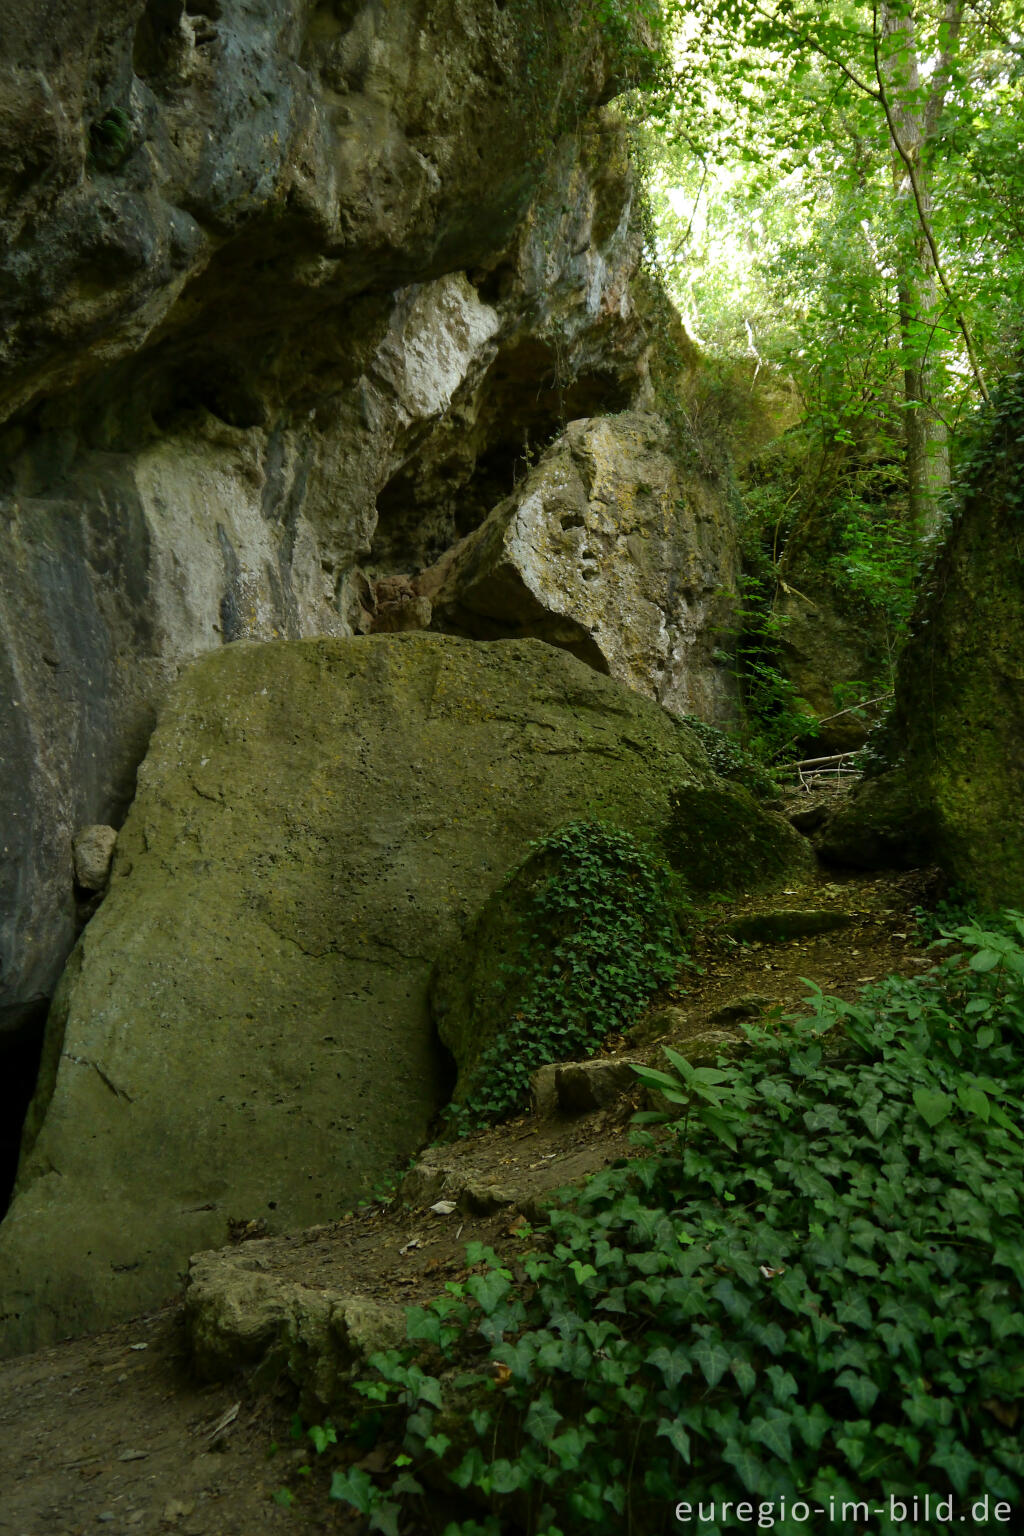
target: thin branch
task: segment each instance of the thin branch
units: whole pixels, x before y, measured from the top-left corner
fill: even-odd
[[[1024,57],[1024,49],[1010,38],[995,22],[991,7],[986,14],[977,0],[966,0],[970,7],[978,17],[984,27],[989,28],[1007,50],[1018,57]]]
[[[924,197],[914,160],[902,142],[884,83],[879,48],[878,13],[878,0],[872,0],[872,35],[874,66],[879,89],[871,94],[882,105],[893,144],[906,169],[921,229],[929,248],[935,273],[950,305],[965,344],[973,375],[983,400],[989,404],[990,397],[975,351],[971,334],[964,314],[954,295],[944,271],[925,205]]]

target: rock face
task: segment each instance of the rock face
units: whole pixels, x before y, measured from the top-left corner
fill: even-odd
[[[1009,379],[988,422],[988,434],[969,460],[964,501],[921,597],[898,669],[895,706],[880,739],[880,753],[889,766],[866,780],[816,838],[825,856],[846,864],[935,863],[986,908],[1024,903],[1024,583],[1020,558],[1024,469],[1024,391],[1019,373]]]
[[[395,0],[390,4],[304,0],[119,0],[101,8],[71,0],[54,10],[26,7],[6,17],[0,40],[0,795],[0,1034],[46,1003],[78,928],[70,839],[86,824],[121,824],[159,702],[182,664],[223,642],[359,630],[374,578],[434,560],[507,494],[524,440],[546,440],[563,420],[629,404],[644,387],[646,339],[628,292],[639,249],[623,130],[599,106],[623,83],[601,27],[539,0],[509,7],[486,0]]]
[[[432,965],[458,938],[532,841],[571,819],[608,820],[649,839],[676,839],[679,797],[718,793],[695,734],[660,709],[559,650],[535,641],[480,643],[423,633],[231,646],[198,660],[175,688],[141,770],[138,796],[119,837],[110,889],[75,950],[50,1015],[39,1090],[30,1113],[15,1198],[0,1232],[0,1313],[6,1350],[25,1348],[130,1315],[173,1292],[190,1253],[226,1241],[230,1222],[265,1221],[271,1230],[312,1222],[352,1201],[420,1146],[448,1087],[431,1035],[426,994]]]
[[[690,476],[684,484],[669,450],[669,431],[660,416],[625,412],[615,416],[572,423],[512,495],[437,565],[412,582],[411,592],[431,600],[433,625],[447,631],[488,638],[500,635],[533,635],[563,647],[677,714],[692,713],[715,723],[731,720],[735,708],[732,676],[716,648],[731,611],[740,570],[736,533],[718,487]]]
[[[74,840],[73,847],[74,873],[77,884],[90,893],[104,890],[108,882],[117,835],[115,829],[109,826],[97,825],[83,829]]]

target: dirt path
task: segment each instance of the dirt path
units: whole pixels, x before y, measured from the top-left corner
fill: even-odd
[[[254,1536],[261,1531],[355,1531],[343,1509],[325,1504],[322,1487],[296,1474],[307,1456],[288,1435],[293,1402],[282,1388],[276,1397],[253,1396],[240,1380],[204,1388],[189,1378],[179,1304],[104,1333],[0,1364],[0,1532],[5,1536],[77,1536],[106,1531],[115,1536]],[[476,1237],[512,1253],[525,1244],[519,1210],[535,1195],[630,1154],[629,1118],[635,1103],[628,1094],[593,1114],[525,1117],[444,1151],[445,1168],[457,1161],[462,1194],[456,1211],[432,1212],[440,1186],[430,1173],[420,1180],[418,1198],[366,1209],[311,1233],[260,1244],[271,1264],[308,1287],[343,1286],[389,1301],[411,1301],[440,1290],[444,1280],[463,1271],[465,1242]],[[693,957],[702,972],[682,974],[676,992],[662,1002],[679,1024],[699,1030],[742,997],[792,1010],[804,995],[803,976],[840,996],[852,997],[863,983],[894,973],[917,974],[928,964],[912,913],[926,887],[919,875],[819,882],[814,887],[730,905],[698,935]],[[736,919],[767,908],[819,909],[851,915],[843,928],[783,942],[740,943],[726,931]],[[611,1041],[608,1049],[659,1060],[657,1018],[638,1039]],[[298,1496],[290,1509],[274,1503],[273,1494],[286,1485]]]

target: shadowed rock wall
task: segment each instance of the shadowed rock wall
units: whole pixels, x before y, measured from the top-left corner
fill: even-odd
[[[159,702],[182,663],[226,641],[351,632],[360,625],[370,576],[439,555],[510,490],[524,437],[548,438],[569,416],[622,407],[644,390],[646,339],[628,293],[640,242],[631,220],[632,186],[622,127],[594,109],[621,84],[598,27],[582,25],[572,6],[466,0],[385,4],[280,0],[151,0],[96,8],[70,0],[56,8],[8,7],[0,36],[0,571],[0,1033],[36,1016],[50,994],[84,914],[72,877],[71,840],[81,825],[122,821]]]

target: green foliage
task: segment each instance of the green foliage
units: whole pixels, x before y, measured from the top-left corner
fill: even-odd
[[[733,1150],[737,1150],[736,1134],[751,1103],[751,1092],[738,1083],[731,1069],[696,1067],[671,1047],[663,1046],[663,1051],[673,1070],[672,1074],[649,1067],[637,1066],[633,1069],[642,1082],[661,1096],[665,1102],[683,1110],[678,1132],[680,1143],[685,1146],[691,1121],[710,1133]],[[661,1123],[674,1117],[668,1112],[648,1111],[634,1117],[639,1124]]]
[[[776,785],[760,759],[719,728],[694,716],[685,716],[688,729],[696,734],[704,750],[711,768],[718,777],[738,783],[758,798],[771,799],[777,795]]]
[[[1017,470],[1020,443],[1024,440],[1024,372],[1016,371],[1005,376],[990,405],[980,409],[971,421],[961,444],[954,488],[962,500],[981,490],[990,490],[996,480],[1001,481],[1001,494],[1008,508],[1017,515],[1024,517],[1024,485]]]
[[[890,649],[892,658],[905,635],[915,595],[915,580],[921,560],[912,527],[886,494],[887,485],[878,486],[879,470],[869,468],[850,484],[843,487],[830,510],[830,550],[825,568],[837,593],[849,605],[882,617],[893,640]],[[891,687],[891,672],[886,680]]]
[[[1024,1493],[1020,1424],[1024,1406],[1024,915],[1011,912],[1001,927],[963,926],[950,953],[924,978],[888,980],[850,1005],[814,991],[810,1015],[769,1037],[756,1035],[748,1059],[701,1075],[677,1057],[655,1081],[689,1112],[657,1154],[604,1172],[549,1213],[545,1248],[513,1273],[479,1245],[466,1256],[476,1273],[429,1306],[409,1311],[409,1347],[374,1357],[374,1376],[358,1389],[372,1404],[387,1405],[389,1443],[402,1442],[405,1484],[384,1476],[377,1491],[398,1519],[419,1497],[415,1471],[429,1464],[453,1492],[464,1490],[474,1516],[448,1525],[446,1536],[672,1530],[676,1499],[774,1501],[776,1530],[788,1536],[805,1525],[779,1513],[779,1500],[888,1502],[931,1494],[1018,1504]],[[348,1482],[343,1495],[359,1509],[371,1508],[368,1487]],[[880,1513],[878,1530],[896,1536],[900,1523]]]
[[[1024,164],[1019,153],[1019,125],[1024,88],[1019,6],[947,6],[938,0],[868,4],[866,0],[666,0],[666,21],[676,34],[674,79],[665,83],[647,132],[658,246],[673,294],[691,333],[713,356],[746,361],[763,381],[791,380],[821,444],[873,449],[898,465],[906,490],[905,516],[922,542],[936,534],[954,436],[990,378],[1013,366],[1024,303]],[[835,569],[856,579],[864,566],[855,547]],[[892,133],[897,125],[904,154],[895,153]],[[902,576],[907,564],[894,548],[895,569]],[[876,591],[866,571],[860,595]]]
[[[769,770],[787,756],[792,757],[795,743],[813,738],[817,730],[817,720],[797,694],[795,686],[786,674],[781,645],[786,619],[775,610],[777,578],[763,569],[744,572],[740,577],[739,596],[731,639],[734,669],[744,707],[745,747]]]
[[[450,1109],[451,1123],[461,1135],[508,1115],[527,1101],[530,1074],[544,1063],[591,1055],[609,1033],[629,1026],[653,992],[674,975],[681,961],[670,874],[624,831],[595,823],[572,823],[532,846],[551,869],[534,883],[523,921],[518,959],[505,967],[504,987],[517,1001],[511,1024],[482,1054],[467,1101]]]
[[[127,155],[131,142],[131,118],[123,108],[113,107],[89,127],[89,157],[91,164],[102,170],[113,170],[119,167]]]
[[[837,712],[891,691],[897,659],[906,638],[922,561],[921,550],[906,514],[906,497],[899,465],[870,441],[855,450],[844,442],[823,442],[819,426],[806,420],[763,452],[746,470],[740,523],[744,569],[736,648],[740,684],[750,719],[752,749],[772,761],[800,739],[814,736],[816,727],[788,680],[784,652],[786,618],[779,611],[779,593],[784,590],[812,603],[824,600],[861,640],[864,677],[835,679],[834,694]]]

